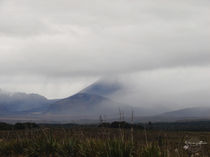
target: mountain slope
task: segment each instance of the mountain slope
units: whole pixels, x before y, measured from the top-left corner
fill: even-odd
[[[107,97],[115,93],[123,88],[122,86],[123,85],[116,81],[110,81],[100,80],[92,84],[86,88],[80,91],[79,93],[83,93],[94,94],[102,96]]]
[[[210,107],[195,107],[193,108],[187,108],[174,111],[170,112],[167,112],[160,115],[160,116],[175,117],[199,117],[197,118],[202,117],[210,117]]]
[[[48,110],[48,113],[59,114],[67,114],[71,116],[87,115],[92,116],[98,116],[99,114],[106,113],[113,113],[113,108],[115,105],[119,105],[118,103],[114,102],[109,99],[105,97],[94,94],[84,93],[79,93],[70,97],[60,100],[55,103],[51,104]]]

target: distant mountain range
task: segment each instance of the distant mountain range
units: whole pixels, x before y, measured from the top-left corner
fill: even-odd
[[[62,99],[53,100],[49,100],[42,96],[37,94],[15,93],[10,93],[2,91],[0,93],[0,115],[25,115],[23,116],[30,115],[34,115],[42,117],[46,115],[48,116],[50,115],[57,116],[61,115],[64,116],[78,116],[76,117],[82,116],[97,117],[101,114],[118,114],[118,108],[127,106],[113,101],[107,97],[118,91],[121,87],[119,83],[114,82],[99,81],[95,83],[82,90],[78,93],[72,96]]]
[[[181,120],[210,119],[210,107],[203,107],[187,108],[179,110],[167,112],[153,116],[141,116],[148,112],[149,113],[150,109],[139,107],[132,107],[126,104],[116,102],[111,99],[113,94],[122,90],[123,86],[119,83],[115,81],[98,81],[91,85],[72,96],[62,99],[50,100],[42,96],[37,94],[15,93],[10,93],[0,90],[0,119],[11,119],[16,120],[20,119],[24,120],[55,121],[59,122],[64,120],[69,121],[73,119],[76,120],[80,120],[83,118],[84,121],[89,119],[93,120],[97,120],[100,115],[101,115],[108,120],[119,119],[119,117],[126,120],[130,120],[131,111],[135,111],[135,121],[176,121]]]

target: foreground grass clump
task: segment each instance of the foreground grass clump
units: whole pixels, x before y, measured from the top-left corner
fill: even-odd
[[[79,156],[86,157],[133,157],[134,155],[134,153],[133,144],[132,144],[128,142],[124,142],[118,139],[110,140],[101,140],[89,139],[82,143],[80,143],[79,151]]]
[[[159,147],[155,145],[148,145],[150,146],[143,147],[141,154],[142,157],[160,157],[165,155],[161,155],[161,152]]]
[[[14,156],[24,154],[25,150],[25,149],[28,145],[28,144],[27,140],[20,140],[14,139],[16,140],[12,140],[8,142],[4,141],[0,142],[0,156]]]
[[[183,150],[183,140],[185,135],[192,136],[196,136],[200,138],[205,138],[207,142],[210,138],[210,134],[205,132],[201,133],[183,132],[170,132],[152,131],[134,130],[132,133],[130,129],[117,129],[95,128],[91,128],[61,129],[63,128],[55,129],[41,129],[40,128],[33,130],[1,131],[0,132],[0,157],[170,157],[187,157],[190,155]],[[210,149],[207,144],[207,148],[200,150],[200,156],[210,156],[209,151]]]
[[[36,140],[31,141],[31,145],[30,143],[27,147],[26,145],[25,151],[25,154],[28,156],[32,157],[45,156],[56,156],[59,149],[58,149],[59,144],[54,138],[50,137],[51,138],[40,138]]]

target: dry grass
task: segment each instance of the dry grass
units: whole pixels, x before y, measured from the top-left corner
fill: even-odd
[[[210,133],[206,132],[174,132],[152,131],[122,129],[94,128],[75,128],[73,129],[41,129],[18,131],[0,131],[0,156],[3,157],[50,157],[189,157],[188,152],[183,149],[184,143],[185,140],[190,137],[195,137],[210,143]],[[205,145],[203,148],[199,149],[198,156],[210,156],[210,149],[208,145]]]

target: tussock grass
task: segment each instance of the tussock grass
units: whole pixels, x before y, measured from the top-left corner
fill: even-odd
[[[145,131],[139,130],[133,130],[131,136],[131,131],[128,129],[104,129],[92,128],[90,129],[86,128],[84,129],[38,129],[34,130],[14,131],[10,132],[8,136],[5,136],[5,138],[1,138],[0,145],[0,157],[186,157],[190,156],[182,150],[182,142],[180,142],[184,134],[188,134],[192,136],[198,136],[202,137],[205,136],[207,140],[210,139],[210,134],[206,133],[201,134],[199,133],[188,133],[184,132],[180,133],[176,132],[168,132],[168,136],[165,132],[147,131],[145,138]],[[205,148],[207,149],[202,150],[200,156],[210,156],[208,153],[209,148]],[[0,137],[2,137],[1,134],[3,132],[0,132]]]

